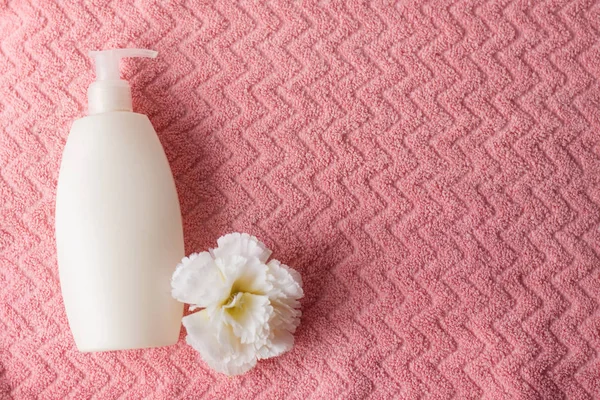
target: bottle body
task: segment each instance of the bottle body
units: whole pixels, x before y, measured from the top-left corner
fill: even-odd
[[[56,211],[56,238],[60,281],[68,319],[77,346],[80,351],[103,351],[163,346],[176,343],[179,336],[183,305],[172,298],[170,292],[170,276],[184,255],[183,233],[179,203],[171,171],[163,149],[149,120],[145,115],[129,112],[107,112],[82,118],[74,122],[63,155],[57,188]]]

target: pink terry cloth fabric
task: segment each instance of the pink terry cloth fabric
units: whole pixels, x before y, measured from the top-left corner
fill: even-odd
[[[4,1],[0,7],[0,398],[29,399],[97,398],[374,399],[600,399],[600,2],[596,1],[315,1],[64,1]],[[124,62],[124,76],[133,83],[135,111],[149,115],[164,146],[174,173],[182,206],[187,253],[208,249],[220,235],[238,230],[256,235],[274,250],[274,256],[297,269],[304,278],[303,316],[293,351],[263,362],[245,376],[231,378],[212,372],[183,340],[167,348],[90,354],[78,353],[69,331],[59,287],[54,239],[54,196],[61,155],[72,121],[86,114],[86,89],[94,77],[88,50],[136,46],[160,51],[158,59]]]

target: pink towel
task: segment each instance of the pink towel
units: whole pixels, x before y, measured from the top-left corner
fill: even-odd
[[[187,1],[183,6],[161,0],[71,2],[3,1],[0,12],[0,398],[30,399],[95,398],[377,399],[381,398],[600,399],[600,3],[596,1],[373,1]],[[165,147],[175,175],[182,205],[187,252],[207,249],[224,233],[241,230],[256,235],[274,250],[275,257],[303,274],[306,296],[295,348],[280,358],[264,361],[244,377],[229,378],[212,372],[184,342],[168,348],[92,354],[78,354],[69,331],[59,288],[53,230],[55,189],[61,155],[72,121],[86,114],[86,89],[94,77],[87,51],[115,47],[144,47],[159,50],[159,59],[125,62],[124,74],[133,84],[135,110],[149,115]]]

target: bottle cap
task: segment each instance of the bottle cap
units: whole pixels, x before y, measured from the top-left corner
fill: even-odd
[[[89,55],[94,59],[96,70],[96,81],[92,83],[88,89],[88,102],[89,114],[95,114],[112,111],[132,111],[132,100],[130,84],[127,81],[120,79],[120,60],[125,57],[140,57],[155,58],[158,54],[156,51],[144,49],[110,49],[112,50],[90,51]]]

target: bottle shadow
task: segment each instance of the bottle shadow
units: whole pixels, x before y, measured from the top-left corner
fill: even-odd
[[[275,178],[270,174],[258,177],[258,184],[248,172],[256,161],[243,158],[247,153],[237,150],[248,145],[243,132],[236,132],[226,126],[232,123],[231,112],[225,103],[211,102],[203,98],[210,98],[201,88],[208,91],[211,86],[192,74],[178,76],[170,66],[169,49],[159,49],[159,57],[153,63],[137,64],[131,74],[124,67],[124,76],[132,83],[134,109],[149,116],[163,145],[174,175],[181,206],[187,254],[206,250],[216,246],[216,240],[224,234],[235,231],[246,232],[256,236],[273,250],[273,257],[297,270],[302,276],[305,296],[301,301],[303,314],[301,323],[296,333],[296,346],[308,348],[313,345],[315,331],[324,332],[328,323],[328,315],[345,304],[345,290],[334,270],[339,263],[352,254],[352,246],[340,230],[316,228],[312,222],[292,226],[295,216],[290,216],[270,200],[274,197],[285,203],[290,201],[274,191],[271,184]],[[301,218],[318,220],[320,210],[300,210],[310,215]],[[310,209],[312,199],[310,193],[303,193]],[[266,194],[257,197],[256,189],[265,188]],[[182,329],[182,338],[186,335]]]

